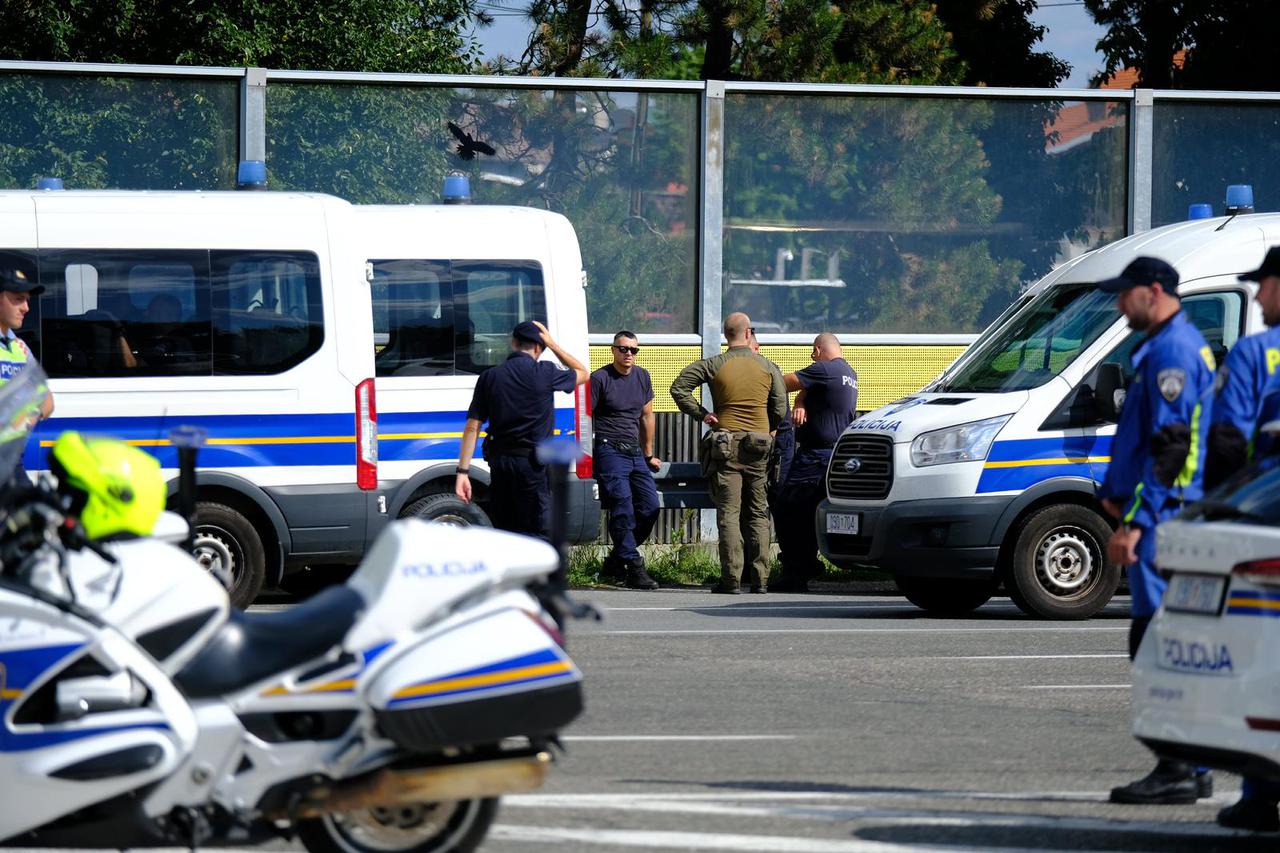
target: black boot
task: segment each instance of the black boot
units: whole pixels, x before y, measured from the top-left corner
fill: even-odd
[[[1216,819],[1218,824],[1226,828],[1241,829],[1257,832],[1280,832],[1280,813],[1275,802],[1265,798],[1250,798],[1242,797],[1238,802],[1219,811]]]
[[[604,559],[601,568],[601,575],[606,578],[611,579],[623,579],[626,573],[627,567],[626,561],[618,557],[612,550]]]
[[[1154,770],[1146,776],[1126,785],[1113,788],[1110,793],[1110,801],[1114,803],[1137,804],[1191,804],[1201,797],[1212,795],[1212,777],[1210,773],[1196,774],[1189,764],[1161,759]]]
[[[660,585],[648,575],[643,557],[627,562],[625,585],[629,588],[645,590],[656,590]]]

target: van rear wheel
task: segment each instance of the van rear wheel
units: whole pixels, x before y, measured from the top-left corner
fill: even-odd
[[[262,589],[265,578],[265,551],[260,537],[253,525],[235,509],[219,502],[197,502],[195,536],[193,553],[196,560],[220,581],[229,584],[228,592],[233,605],[243,609],[250,605]]]
[[[998,582],[994,579],[969,579],[914,577],[895,577],[895,582],[899,590],[911,603],[933,615],[950,617],[967,615],[987,602],[997,590]]]
[[[411,517],[462,527],[470,526],[493,527],[486,513],[473,502],[465,502],[453,494],[439,493],[425,496],[408,504],[401,513],[402,519]]]
[[[1041,618],[1061,620],[1087,619],[1099,612],[1113,597],[1120,578],[1120,569],[1106,560],[1106,544],[1112,532],[1110,526],[1099,514],[1088,508],[1077,504],[1060,504],[1041,509],[1029,517],[1020,529],[1013,551],[1006,585],[1013,601],[1027,614]]]

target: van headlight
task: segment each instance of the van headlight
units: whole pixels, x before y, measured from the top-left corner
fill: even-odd
[[[914,466],[921,467],[958,462],[979,461],[986,458],[995,437],[1012,415],[1006,415],[954,426],[921,434],[914,439],[911,448],[911,461]]]

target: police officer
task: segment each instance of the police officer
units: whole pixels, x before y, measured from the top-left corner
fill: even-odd
[[[33,276],[16,264],[0,262],[0,299],[0,386],[9,381],[33,358],[26,344],[16,336],[16,330],[21,327],[30,308],[30,298],[43,292],[44,288],[36,283]],[[47,419],[52,413],[54,408],[53,395],[47,391],[40,408],[40,419]],[[13,476],[17,478],[27,476],[20,460]]]
[[[824,495],[823,478],[836,441],[854,418],[858,388],[856,372],[843,357],[842,347],[836,335],[825,331],[815,338],[811,355],[813,363],[802,370],[783,376],[787,391],[801,391],[791,414],[795,427],[796,449],[774,513],[776,531],[781,549],[782,578],[773,586],[776,591],[807,592],[809,582],[821,574],[815,523],[816,508]]]
[[[1258,431],[1263,424],[1275,418],[1277,368],[1280,364],[1280,247],[1273,247],[1266,254],[1259,269],[1239,275],[1240,281],[1258,281],[1257,300],[1265,323],[1272,328],[1239,341],[1218,371],[1205,474],[1205,489],[1212,488],[1246,465],[1253,453],[1255,436],[1261,451],[1269,451],[1274,438]],[[1280,829],[1280,783],[1245,776],[1242,786],[1242,796],[1238,802],[1219,811],[1216,822],[1225,827],[1274,832]],[[1264,394],[1267,401],[1264,412]]]
[[[1180,307],[1178,273],[1167,262],[1151,257],[1138,257],[1117,277],[1098,284],[1102,291],[1117,294],[1117,306],[1132,329],[1146,333],[1131,357],[1136,372],[1120,416],[1106,477],[1099,492],[1104,508],[1120,523],[1108,543],[1108,559],[1127,568],[1133,619],[1129,635],[1129,652],[1132,660],[1167,587],[1155,569],[1156,526],[1202,495],[1203,464],[1212,399],[1214,362],[1211,349]],[[1140,780],[1111,789],[1111,802],[1148,804],[1187,803],[1212,795],[1212,775],[1183,763],[1161,759],[1154,770]]]
[[[544,325],[536,321],[524,321],[515,326],[511,340],[512,352],[504,362],[480,374],[467,415],[456,473],[455,494],[464,501],[471,502],[470,464],[482,423],[489,422],[482,452],[490,467],[489,510],[495,527],[549,540],[550,510],[550,484],[546,467],[538,461],[534,452],[538,444],[552,435],[555,391],[571,391],[589,377],[583,365],[555,342]],[[566,368],[538,359],[545,349],[551,350]]]
[[[625,330],[615,333],[611,349],[613,361],[591,373],[589,381],[594,441],[593,468],[600,487],[602,504],[609,512],[609,531],[613,546],[605,568],[625,572],[625,585],[631,588],[649,590],[659,586],[648,574],[644,560],[638,549],[648,537],[658,516],[659,504],[652,473],[660,468],[661,461],[653,452],[655,420],[651,379],[646,369],[636,364],[639,346],[635,333]]]
[[[712,502],[716,505],[721,578],[717,593],[738,594],[745,565],[753,567],[753,592],[767,592],[769,536],[766,479],[773,432],[786,414],[786,391],[778,368],[750,349],[751,321],[745,313],[732,313],[726,319],[723,327],[729,350],[717,356],[692,363],[681,372],[671,386],[671,394],[680,410],[710,427],[702,446],[703,469],[710,480]],[[710,387],[714,412],[696,402],[692,393],[705,383]]]

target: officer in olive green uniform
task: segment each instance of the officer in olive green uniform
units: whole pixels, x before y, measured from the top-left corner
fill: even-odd
[[[752,592],[767,592],[769,537],[769,520],[766,493],[767,471],[773,433],[786,415],[787,395],[779,368],[750,349],[751,321],[745,313],[734,313],[725,319],[724,333],[730,348],[721,355],[698,361],[685,368],[670,387],[672,396],[680,410],[710,427],[701,447],[703,469],[710,482],[711,496],[717,510],[721,580],[717,593],[739,594],[744,565],[752,565],[755,581]],[[710,386],[714,411],[708,411],[693,398],[694,392],[704,383]]]
[[[27,271],[0,258],[0,385],[5,384],[33,359],[25,343],[16,337],[15,331],[21,327],[30,307],[30,298],[40,295],[44,288],[36,283],[33,275],[28,275]],[[42,420],[49,417],[53,410],[53,396],[47,392],[39,412]],[[26,477],[21,461],[14,473],[14,478]]]

